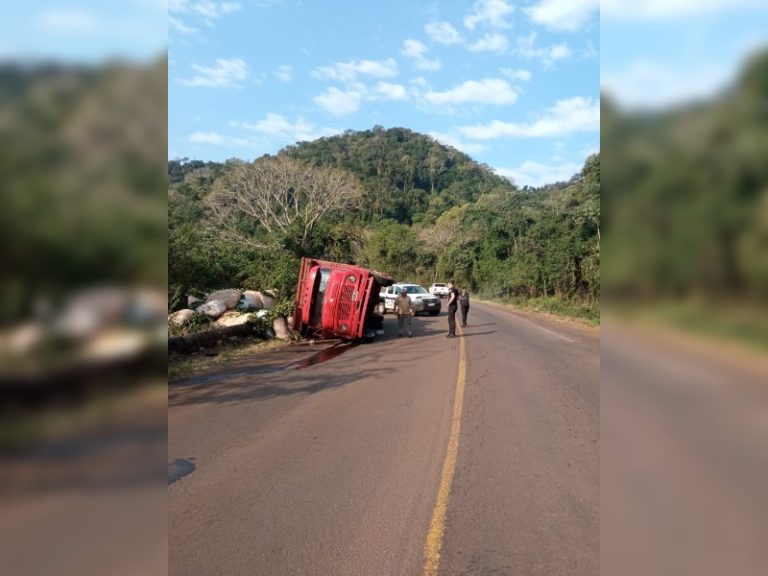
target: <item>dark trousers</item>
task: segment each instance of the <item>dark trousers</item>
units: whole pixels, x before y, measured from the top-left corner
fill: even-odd
[[[456,325],[456,318],[457,306],[448,306],[448,315],[449,335],[455,335]]]
[[[461,308],[461,314],[462,326],[466,326],[467,322],[467,316],[469,308],[469,307],[468,303],[467,305],[462,305]]]

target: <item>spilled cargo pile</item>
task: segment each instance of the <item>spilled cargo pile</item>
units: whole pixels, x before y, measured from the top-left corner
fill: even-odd
[[[278,299],[275,293],[269,290],[260,291],[229,289],[223,289],[210,293],[204,298],[191,295],[187,297],[187,308],[175,311],[168,316],[169,332],[169,351],[190,352],[213,345],[221,338],[245,336],[254,336],[266,339],[275,338],[285,340],[292,339],[291,320],[278,309]]]

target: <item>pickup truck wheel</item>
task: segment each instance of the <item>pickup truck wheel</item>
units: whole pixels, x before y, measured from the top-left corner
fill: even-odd
[[[374,310],[376,314],[383,316],[386,314],[386,308],[383,302],[381,302],[376,305],[375,310]]]

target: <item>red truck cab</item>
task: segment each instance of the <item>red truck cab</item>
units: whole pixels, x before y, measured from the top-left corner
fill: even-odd
[[[353,265],[308,258],[302,258],[293,316],[293,328],[305,336],[354,340],[372,338],[376,328],[381,327],[381,318],[375,315],[374,310],[379,300],[379,292],[383,286],[387,286],[393,283],[392,279],[383,274]]]

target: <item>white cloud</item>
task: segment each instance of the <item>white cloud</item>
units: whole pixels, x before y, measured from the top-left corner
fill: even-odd
[[[190,79],[179,79],[178,82],[185,86],[196,87],[239,87],[238,82],[243,80],[247,77],[248,71],[247,65],[242,59],[236,58],[230,59],[216,59],[216,66],[210,67],[198,65],[192,65],[193,70],[198,74]]]
[[[401,54],[413,61],[414,64],[418,69],[432,71],[441,69],[441,63],[439,59],[430,60],[425,55],[428,50],[427,46],[418,40],[408,39],[403,43],[403,47],[401,50]]]
[[[169,13],[175,13],[190,14],[202,17],[211,20],[217,19],[225,15],[233,13],[242,9],[242,5],[237,2],[215,2],[208,0],[191,1],[187,0],[168,0],[168,9]]]
[[[732,66],[716,65],[710,62],[703,62],[696,66],[679,63],[675,66],[648,60],[636,60],[617,72],[604,71],[601,76],[601,84],[606,93],[624,107],[654,109],[683,103],[711,96],[728,84],[736,72]]]
[[[365,98],[367,91],[364,85],[357,85],[344,90],[332,86],[322,93],[313,98],[315,103],[329,113],[337,117],[345,116],[356,112]]]
[[[169,15],[168,17],[168,21],[171,29],[183,34],[194,34],[200,31],[196,28],[192,27],[185,24],[181,21],[174,17]]]
[[[513,80],[517,80],[526,82],[530,81],[532,77],[532,73],[530,71],[523,69],[515,69],[503,68],[499,71],[507,77]]]
[[[243,124],[243,127],[251,129],[255,131],[270,134],[278,134],[282,135],[290,133],[303,132],[309,132],[313,130],[314,126],[301,117],[294,122],[291,122],[282,115],[272,113],[268,113],[263,120],[261,120],[255,124]]]
[[[208,0],[190,1],[192,0],[168,0],[167,4],[169,23],[172,30],[184,34],[190,34],[197,33],[199,30],[182,21],[179,17],[181,15],[191,18],[200,20],[208,26],[214,26],[214,22],[224,16],[233,13],[242,9],[242,5],[237,2],[215,2]]]
[[[425,27],[425,31],[432,41],[436,43],[449,45],[462,43],[463,39],[457,30],[448,22],[430,22]]]
[[[552,45],[545,49],[545,58],[552,60],[557,60],[569,58],[572,54],[570,49],[567,44],[563,43]]]
[[[87,10],[80,8],[73,7],[71,8],[50,8],[43,11],[37,16],[37,26],[42,30],[48,32],[61,32],[78,33],[89,32],[97,29],[99,23],[95,15]]]
[[[539,0],[536,4],[524,10],[535,23],[542,25],[553,30],[574,32],[578,30],[591,21],[600,8],[600,0]],[[668,0],[667,3],[675,3]]]
[[[640,2],[633,0],[602,0],[600,7],[601,17],[606,19],[635,21],[639,20],[654,21],[663,21],[683,19],[714,15],[722,13],[732,13],[738,10],[745,10],[765,8],[765,0],[647,0]]]
[[[379,82],[376,87],[377,92],[387,99],[394,100],[402,100],[407,98],[407,93],[405,87],[399,84],[396,84],[384,82]]]
[[[395,77],[398,73],[397,65],[394,59],[389,58],[384,60],[355,60],[344,62],[337,62],[330,66],[322,66],[315,69],[311,73],[313,77],[325,80],[337,80],[345,82],[350,82],[355,80],[360,75],[364,75],[379,78]]]
[[[496,168],[495,172],[500,175],[510,179],[518,186],[526,186],[538,187],[557,182],[567,181],[580,172],[582,168],[581,164],[575,162],[565,161],[559,164],[549,165],[530,160],[522,162],[519,166],[512,168]]]
[[[211,131],[199,131],[191,134],[187,137],[188,142],[195,144],[211,145],[216,146],[248,146],[252,144],[247,138],[240,138],[223,135],[219,133]]]
[[[195,132],[188,137],[188,141],[192,143],[203,144],[222,145],[226,143],[228,139],[224,136],[216,132],[208,132],[198,131],[200,132]]]
[[[479,24],[483,24],[491,27],[504,28],[511,27],[505,18],[514,11],[514,7],[504,0],[478,0],[473,6],[471,13],[464,18],[464,24],[468,29],[473,29]]]
[[[363,102],[379,100],[404,100],[408,98],[408,93],[403,85],[381,81],[372,90],[362,83],[358,82],[349,84],[343,89],[331,87],[313,98],[315,103],[330,114],[339,117],[352,114],[358,110]]]
[[[473,44],[469,45],[468,49],[473,52],[490,51],[498,53],[503,53],[508,50],[509,44],[507,37],[499,33],[486,33],[485,35]]]
[[[556,61],[570,58],[572,54],[569,46],[565,43],[560,43],[547,46],[540,48],[536,46],[536,42],[537,36],[536,32],[532,32],[527,35],[517,37],[516,46],[514,53],[525,59],[534,60],[538,60],[547,68],[553,66]]]
[[[482,152],[486,150],[486,146],[482,144],[474,142],[468,142],[461,140],[461,138],[453,134],[437,132],[429,132],[429,136],[441,143],[450,146],[467,154],[473,154]]]
[[[230,122],[231,127],[239,128],[260,134],[275,137],[292,142],[301,141],[309,141],[339,132],[330,128],[325,128],[319,129],[312,123],[301,117],[293,121],[281,115],[272,113],[268,113],[263,119],[255,123],[237,122]]]
[[[292,78],[292,67],[288,65],[280,65],[275,73],[279,80],[283,82],[290,82]]]
[[[503,79],[486,78],[488,79],[466,81],[446,91],[441,92],[429,91],[424,94],[424,98],[431,104],[441,106],[449,106],[468,103],[501,105],[514,103],[517,98],[517,94],[512,87]]]
[[[557,137],[576,132],[584,132],[599,131],[600,117],[599,101],[581,97],[576,97],[559,101],[533,122],[521,124],[511,123],[495,120],[488,124],[459,127],[459,131],[464,135],[470,138],[483,140],[504,137]]]

